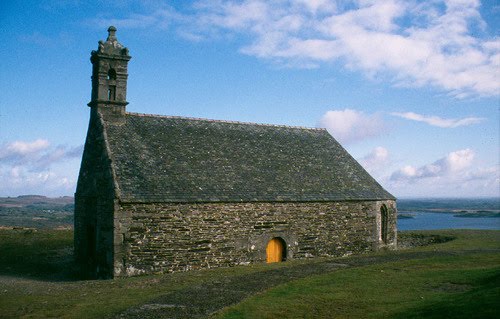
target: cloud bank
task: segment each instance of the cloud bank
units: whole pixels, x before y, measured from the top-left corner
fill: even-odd
[[[391,180],[413,180],[434,177],[441,177],[452,174],[458,173],[471,165],[475,155],[471,149],[464,149],[459,151],[451,152],[445,157],[438,160],[433,163],[422,166],[417,168],[409,165],[402,168],[391,175]]]
[[[435,194],[441,194],[445,196],[472,196],[476,195],[489,196],[500,196],[500,167],[477,168],[474,164],[475,152],[469,148],[450,152],[450,153],[432,163],[417,167],[410,165],[405,166],[393,172],[388,179],[388,183],[392,189],[406,189],[407,195],[420,196],[435,196]]]
[[[77,166],[83,150],[83,146],[74,147],[70,147],[63,145],[51,146],[48,140],[42,139],[38,139],[33,141],[16,141],[0,145],[0,182],[0,196],[9,196],[29,193],[47,195],[57,195],[64,194],[71,195],[74,191],[76,183]],[[74,166],[67,170],[67,165]]]
[[[240,49],[242,53],[289,66],[302,67],[315,67],[325,64],[340,63],[349,69],[361,72],[370,77],[385,78],[395,85],[414,87],[430,86],[446,92],[459,98],[470,96],[498,96],[500,91],[500,39],[488,35],[488,27],[480,14],[480,1],[439,0],[427,1],[389,0],[384,1],[364,0],[338,1],[316,0],[283,0],[271,1],[255,0],[233,1],[228,0],[210,1],[197,1],[187,10],[181,11],[166,5],[160,8],[144,6],[148,13],[135,13],[123,19],[103,19],[88,21],[97,25],[115,24],[119,27],[137,28],[156,27],[163,30],[170,28],[189,40],[199,40],[217,38],[231,39],[231,35],[241,35],[243,40]]]

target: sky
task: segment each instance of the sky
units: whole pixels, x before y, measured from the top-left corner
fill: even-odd
[[[109,25],[116,26],[118,39],[130,52],[127,111],[133,112],[297,126],[326,128],[377,181],[396,197],[500,197],[500,1],[436,0],[423,1],[401,0],[285,0],[267,1],[255,0],[167,1],[29,0],[19,1],[7,0],[0,3],[0,196],[31,194],[63,196],[74,194],[90,113],[91,71],[90,52],[97,49],[98,40],[106,40]]]

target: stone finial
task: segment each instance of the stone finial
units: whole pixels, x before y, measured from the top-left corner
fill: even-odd
[[[110,26],[107,31],[108,31],[108,36],[105,42],[103,41],[99,41],[98,48],[97,52],[106,54],[128,56],[128,49],[125,48],[122,44],[118,42],[116,35],[116,31],[117,31],[116,27],[112,26]]]
[[[108,36],[107,41],[112,42],[117,41],[116,35],[116,31],[117,31],[116,27],[112,26],[110,26],[107,31],[108,31]]]

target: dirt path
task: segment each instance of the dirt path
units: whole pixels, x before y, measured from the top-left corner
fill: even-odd
[[[436,256],[455,255],[455,252],[412,252],[408,251],[375,256],[371,255],[332,260],[310,264],[302,264],[259,272],[242,276],[227,277],[222,280],[209,281],[199,285],[176,291],[154,299],[145,304],[130,308],[114,318],[191,318],[206,318],[216,313],[225,307],[241,302],[245,298],[273,287],[294,280],[318,274],[323,274],[347,267],[356,267],[396,261],[425,258]],[[480,251],[470,251],[466,252],[462,251],[458,254],[472,254]]]

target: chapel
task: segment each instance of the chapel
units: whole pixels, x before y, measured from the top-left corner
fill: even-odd
[[[395,248],[397,243],[396,214],[396,198],[389,193],[324,129],[133,113],[126,111],[129,50],[117,41],[116,28],[109,27],[107,41],[99,41],[98,49],[91,52],[92,74],[92,87],[89,124],[75,196],[75,257],[87,277],[106,278],[271,262],[317,257],[342,256],[387,248]]]

